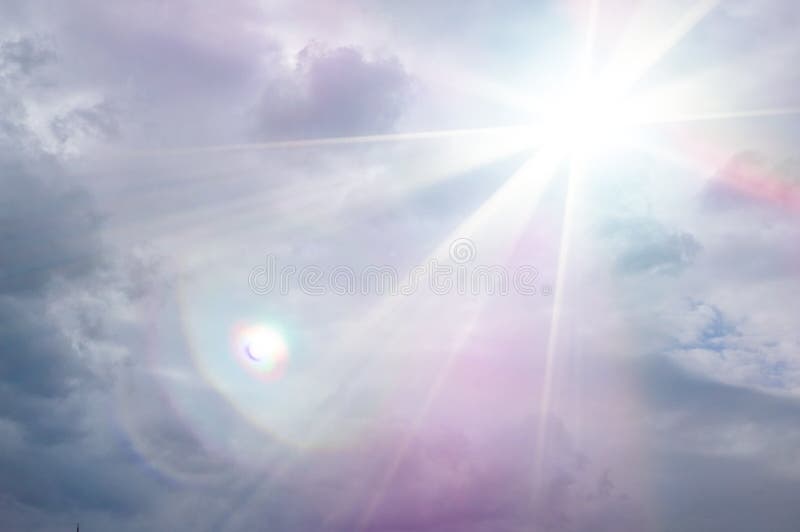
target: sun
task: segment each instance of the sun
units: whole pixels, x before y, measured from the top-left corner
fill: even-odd
[[[636,126],[642,123],[643,117],[640,107],[631,96],[620,90],[615,90],[612,82],[599,78],[589,78],[573,81],[549,97],[537,125],[540,139],[562,152],[573,155],[586,155],[595,154],[623,144]]]

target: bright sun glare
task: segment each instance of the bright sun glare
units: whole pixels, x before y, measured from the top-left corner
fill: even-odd
[[[636,125],[641,122],[640,113],[636,112],[632,100],[620,91],[615,91],[611,88],[612,84],[600,79],[589,79],[572,83],[567,89],[549,99],[548,109],[544,114],[542,136],[544,140],[564,152],[584,155],[604,150],[620,144]]]
[[[534,394],[511,394],[508,401],[524,403],[519,411],[527,417],[530,411],[535,421],[531,474],[538,482],[549,473],[549,446],[558,441],[552,433],[555,426],[551,421],[564,403],[572,410],[573,397],[565,399],[565,383],[576,374],[575,370],[585,373],[595,366],[583,366],[583,336],[573,334],[580,331],[580,317],[610,310],[612,315],[603,322],[612,328],[620,324],[623,344],[628,334],[614,307],[614,292],[608,291],[611,302],[606,305],[604,286],[582,292],[592,279],[613,280],[615,261],[613,250],[602,249],[594,229],[621,205],[623,209],[621,227],[630,219],[636,221],[640,216],[651,217],[650,192],[642,193],[641,204],[637,188],[628,199],[627,185],[645,186],[645,179],[627,179],[627,174],[646,166],[626,157],[664,158],[667,164],[689,166],[691,174],[697,174],[717,157],[716,147],[703,145],[687,147],[683,136],[673,141],[674,130],[660,131],[659,126],[695,123],[699,121],[775,116],[800,115],[800,106],[747,109],[728,107],[736,103],[735,95],[712,84],[705,89],[706,72],[671,72],[669,61],[651,77],[650,71],[720,2],[716,0],[641,2],[636,4],[657,4],[659,16],[643,13],[625,24],[625,29],[617,37],[617,26],[598,28],[601,17],[599,0],[586,0],[586,17],[581,10],[580,27],[574,34],[578,39],[564,52],[559,43],[551,56],[545,45],[541,61],[529,61],[527,49],[518,53],[522,63],[484,65],[482,60],[476,61],[477,73],[467,71],[455,60],[452,65],[442,60],[447,54],[408,54],[414,67],[419,59],[422,87],[419,103],[410,109],[409,124],[431,128],[431,123],[443,118],[449,124],[453,118],[461,125],[461,111],[468,126],[474,119],[480,127],[380,132],[392,124],[406,104],[396,107],[395,95],[387,109],[377,109],[394,117],[385,124],[383,118],[373,126],[380,131],[355,133],[372,123],[359,115],[350,123],[340,107],[349,112],[362,91],[370,96],[364,111],[373,114],[373,106],[381,106],[383,85],[364,84],[372,79],[371,63],[355,62],[359,69],[350,95],[343,90],[352,87],[338,68],[349,65],[337,62],[321,76],[319,86],[312,84],[308,93],[289,101],[303,111],[297,124],[286,122],[289,137],[252,143],[225,144],[181,149],[157,150],[156,155],[217,155],[241,150],[254,152],[253,156],[230,159],[231,164],[253,165],[260,171],[262,165],[274,162],[282,167],[274,181],[267,179],[261,192],[261,178],[251,184],[249,172],[240,180],[230,182],[236,201],[230,209],[230,221],[223,219],[219,226],[251,236],[266,235],[277,244],[294,247],[295,239],[308,239],[311,252],[317,239],[338,237],[338,231],[358,230],[377,213],[379,224],[392,231],[401,226],[404,246],[390,246],[416,253],[424,249],[432,250],[427,257],[419,256],[417,264],[434,265],[442,261],[444,269],[456,266],[452,251],[454,242],[480,243],[480,263],[464,264],[477,273],[479,268],[488,268],[490,278],[498,268],[506,274],[505,266],[515,267],[529,257],[546,264],[546,272],[554,282],[543,295],[541,310],[532,310],[517,297],[504,298],[498,309],[509,312],[511,320],[535,318],[536,333],[542,335],[524,352],[532,358],[524,367],[536,372]],[[361,312],[362,305],[336,307],[336,320],[319,324],[311,323],[309,335],[286,336],[280,329],[255,321],[233,327],[231,359],[219,357],[213,341],[197,341],[197,359],[205,377],[222,391],[235,407],[272,436],[309,446],[342,441],[341,433],[360,422],[339,423],[343,403],[347,408],[364,385],[377,389],[370,379],[382,377],[381,370],[392,373],[388,400],[404,390],[411,390],[412,377],[420,369],[428,388],[421,388],[415,404],[403,405],[403,418],[408,412],[409,429],[389,458],[385,469],[366,501],[359,500],[359,525],[354,530],[372,529],[372,514],[386,506],[382,502],[383,492],[390,489],[397,469],[403,467],[405,454],[414,447],[417,436],[436,424],[441,412],[440,393],[460,390],[450,386],[446,379],[469,374],[473,367],[483,369],[482,360],[473,356],[484,348],[483,344],[471,345],[472,338],[478,338],[489,350],[494,349],[493,338],[482,334],[495,328],[501,333],[514,332],[493,315],[488,298],[435,298],[423,294],[413,297],[398,297],[390,292],[368,303],[366,314],[351,317],[349,312]],[[328,320],[328,306],[323,306],[320,313],[309,300],[292,297],[286,300],[292,314],[300,318]],[[517,165],[496,187],[492,186],[484,199],[478,197],[476,184],[479,176],[488,176],[494,181],[496,173],[513,164]],[[393,358],[385,363],[373,355],[386,346],[388,355],[404,354],[406,350],[414,355],[407,367],[405,359]],[[212,305],[186,305],[190,312],[208,312],[210,324],[217,315],[218,304],[215,300]],[[220,239],[220,249],[210,247],[216,256],[238,249],[239,239],[228,244]],[[353,136],[315,136],[311,133],[350,128],[354,127]],[[418,218],[421,206],[443,212],[420,225]],[[448,342],[442,350],[425,347],[421,354],[415,352],[416,341],[428,346],[443,338]],[[373,249],[356,248],[348,249],[356,262],[372,255]],[[384,151],[372,148],[359,152],[348,147],[387,143],[391,148]],[[315,286],[331,296],[342,286],[330,274],[327,279],[340,286]],[[454,309],[458,312],[444,322],[447,328],[437,329],[436,319]],[[502,351],[506,345],[514,352],[513,364],[517,365],[516,345],[502,338],[497,348]],[[206,340],[205,322],[190,323],[202,340]],[[266,213],[270,215],[270,228],[266,234],[256,221],[263,218]],[[461,206],[456,186],[464,185],[469,200]],[[265,295],[252,274],[249,286],[255,294]],[[722,64],[719,71],[707,74],[713,82],[726,73]],[[278,156],[260,158],[261,150],[277,150]],[[581,417],[584,400],[576,394],[575,406]],[[316,156],[312,149],[332,150],[338,147],[348,148]],[[422,334],[406,347],[404,334]],[[350,357],[342,364],[331,365],[337,355]],[[439,289],[427,274],[423,274],[434,293]],[[281,155],[281,150],[299,149],[298,155]],[[520,85],[506,86],[502,80],[510,77]],[[302,61],[308,61],[309,68],[316,64],[312,53]],[[491,377],[502,368],[486,365]],[[409,147],[395,150],[394,143],[409,142]],[[321,252],[323,260],[329,257],[327,241]],[[494,125],[490,119],[496,112],[502,123]],[[497,72],[502,76],[500,80],[482,77]],[[672,65],[680,64],[687,56],[674,57]],[[198,171],[204,186],[211,178]],[[653,224],[659,231],[662,225],[660,219],[653,218]],[[669,249],[673,249],[673,236],[667,231]],[[309,310],[294,307],[308,300]],[[320,305],[337,305],[323,297]],[[547,489],[547,485],[531,484],[536,490]],[[463,366],[458,359],[464,353],[468,358]],[[289,181],[296,167],[299,179]],[[381,396],[375,403],[377,408],[385,404]],[[597,304],[599,309],[591,308],[584,314],[584,307]],[[304,131],[310,132],[308,137],[294,137]],[[610,175],[609,186],[599,181]],[[374,72],[383,76],[384,64]],[[311,286],[315,282],[310,275],[305,279]],[[416,288],[416,267],[411,273]],[[404,212],[410,225],[402,225]],[[401,327],[397,327],[398,316],[404,319]],[[266,121],[284,116],[265,116]],[[239,171],[238,167],[230,169],[231,176]],[[293,117],[293,107],[284,117]],[[208,170],[210,176],[218,170],[213,167]],[[298,63],[298,74],[306,74]],[[595,251],[599,257],[584,256]],[[429,147],[420,141],[434,141]],[[427,332],[435,339],[428,343]],[[683,255],[683,239],[681,235],[680,248]],[[436,64],[427,64],[432,56]],[[255,194],[246,196],[251,187]],[[604,233],[603,238],[617,238]],[[378,291],[387,286],[374,286]],[[449,91],[442,96],[439,89]],[[304,331],[304,323],[296,330]],[[484,393],[478,386],[474,392]],[[392,212],[385,221],[385,212]],[[283,270],[279,273],[282,286]]]

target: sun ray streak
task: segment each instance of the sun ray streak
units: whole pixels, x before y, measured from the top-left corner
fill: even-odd
[[[725,120],[748,118],[774,117],[791,116],[800,114],[800,106],[782,107],[730,111],[726,111],[703,113],[677,114],[673,116],[657,117],[646,119],[641,122],[643,125],[650,124],[659,124],[682,123]]]
[[[381,501],[388,486],[408,452],[412,442],[418,433],[432,405],[435,401],[446,379],[450,369],[457,358],[468,336],[467,331],[473,328],[480,314],[479,309],[475,309],[467,327],[451,347],[444,361],[437,371],[434,380],[424,398],[415,418],[388,466],[385,470],[364,511],[361,515],[356,531],[361,531],[368,527],[371,519]]]
[[[599,10],[599,0],[590,0],[590,10],[588,24],[581,61],[579,67],[584,74],[588,72],[591,67],[594,53],[594,48],[597,32],[597,22]]]
[[[628,32],[620,41],[616,59],[612,63],[612,78],[616,80],[621,91],[626,91],[638,81],[651,68],[657,63],[673,48],[700,22],[717,7],[720,0],[703,0],[695,3],[681,15],[677,22],[648,42],[646,37]],[[636,24],[632,27],[639,29],[643,32],[655,30],[654,24],[661,23],[654,20],[652,25],[644,24]],[[647,44],[643,45],[639,41],[640,37]]]
[[[377,201],[393,203],[404,201],[411,194],[447,180],[457,180],[459,176],[497,160],[527,151],[530,147],[529,141],[521,135],[495,135],[488,139],[472,138],[448,140],[446,145],[428,148],[414,147],[407,151],[417,158],[421,156],[431,160],[422,172],[405,172],[410,178],[388,180],[378,164],[376,171],[361,182],[352,179],[350,175],[335,173],[322,177],[293,182],[281,181],[278,186],[266,186],[275,182],[265,182],[259,190],[257,166],[252,167],[250,175],[237,177],[235,173],[218,175],[221,182],[236,177],[239,191],[230,193],[227,197],[206,197],[201,201],[193,201],[178,209],[165,202],[149,203],[147,197],[141,199],[136,207],[113,215],[113,226],[116,233],[140,234],[144,232],[165,245],[179,245],[188,241],[222,237],[212,256],[223,258],[228,255],[218,253],[232,232],[251,232],[263,226],[264,213],[269,211],[271,218],[284,221],[278,225],[271,224],[270,234],[295,227],[310,227],[315,220],[332,219],[335,213],[350,208],[359,208]],[[192,190],[191,179],[173,193]],[[393,171],[399,174],[413,163],[403,163]],[[443,154],[431,159],[432,149]],[[136,194],[125,191],[128,196],[136,200]],[[214,177],[208,177],[208,185],[212,184]],[[142,211],[149,215],[140,220]],[[402,159],[412,161],[411,156]]]
[[[456,238],[473,237],[481,231],[494,235],[503,234],[502,242],[494,247],[494,251],[504,255],[518,238],[534,211],[545,188],[552,180],[560,153],[547,147],[527,162],[496,193],[442,242],[434,256],[444,260],[450,243]],[[413,439],[418,432],[459,354],[467,334],[462,334],[437,370],[432,384],[425,396],[406,436],[387,466],[378,486],[361,516],[357,530],[363,530],[367,528],[391,481],[407,453]],[[480,309],[475,309],[471,319],[471,325],[477,318]],[[500,225],[504,229],[500,232],[496,231]],[[490,224],[493,218],[496,224]]]
[[[548,422],[553,388],[555,357],[564,302],[565,282],[574,214],[575,180],[581,169],[580,155],[573,154],[570,159],[570,163],[564,207],[556,275],[555,297],[544,361],[542,388],[539,409],[536,452],[534,472],[534,485],[539,488],[543,479],[542,470],[544,462]],[[599,12],[598,0],[592,0],[590,14],[583,53],[581,59],[579,75],[584,78],[590,74]]]
[[[570,162],[570,168],[564,205],[553,308],[544,362],[542,388],[539,411],[535,469],[535,482],[540,482],[542,478],[542,471],[547,440],[547,420],[551,409],[554,380],[556,351],[558,347],[558,341],[563,314],[567,272],[575,207],[576,182],[581,174],[582,170],[582,162],[577,158],[573,158]]]
[[[154,150],[146,150],[130,153],[134,155],[156,156],[161,155],[191,155],[199,153],[214,153],[257,150],[267,150],[352,145],[408,141],[415,141],[432,139],[503,133],[526,130],[528,126],[520,125],[509,126],[439,130],[405,133],[400,133],[339,137],[327,137],[306,139],[280,140],[263,142],[220,145]]]
[[[561,234],[557,263],[555,293],[553,308],[544,361],[538,420],[536,455],[534,463],[534,485],[538,490],[542,485],[548,422],[551,407],[555,369],[555,355],[558,345],[565,293],[567,270],[575,208],[575,197],[576,181],[582,170],[581,154],[572,154],[569,161],[569,170],[562,217]],[[581,76],[587,76],[591,71],[597,21],[599,13],[599,0],[592,0],[584,51],[581,63]]]
[[[449,261],[448,253],[451,242],[466,235],[474,238],[479,229],[485,229],[487,235],[493,235],[494,250],[504,254],[516,239],[534,210],[544,190],[551,180],[559,156],[549,150],[544,151],[522,165],[521,168],[466,220],[453,231],[436,247],[431,255],[423,260],[423,264],[433,259],[442,262]],[[383,299],[379,305],[369,313],[366,324],[360,322],[359,329],[376,327],[388,316],[395,315],[404,300],[388,297]],[[359,360],[349,372],[347,380],[352,379],[354,374],[363,372],[370,360]],[[497,221],[489,227],[489,218],[503,218]],[[344,345],[348,345],[350,335],[345,335]],[[504,228],[498,236],[497,228]],[[423,314],[415,311],[414,315]]]

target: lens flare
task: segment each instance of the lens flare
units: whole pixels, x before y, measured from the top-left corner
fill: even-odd
[[[288,359],[288,347],[280,332],[270,327],[259,325],[236,328],[235,337],[235,353],[239,362],[246,369],[256,375],[267,380],[271,380],[280,377],[285,370]]]

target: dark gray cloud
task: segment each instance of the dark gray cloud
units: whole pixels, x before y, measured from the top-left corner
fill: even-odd
[[[95,359],[87,341],[118,332],[94,328],[86,321],[76,328],[66,328],[57,307],[87,289],[99,293],[109,290],[109,285],[98,285],[99,275],[109,267],[98,237],[99,219],[86,194],[72,187],[64,187],[55,178],[48,182],[32,169],[23,172],[18,165],[6,165],[0,179],[5,203],[2,222],[4,251],[0,265],[0,334],[2,349],[0,366],[0,417],[8,433],[2,443],[4,449],[0,461],[0,488],[7,498],[41,516],[41,512],[64,516],[72,512],[95,511],[126,514],[138,510],[148,494],[138,486],[141,477],[124,462],[115,461],[97,426],[96,411],[108,389],[108,368],[119,361]],[[57,166],[45,163],[37,169],[55,173]],[[102,318],[92,314],[92,323]],[[63,177],[50,173],[49,178]]]
[[[13,81],[25,81],[38,69],[55,59],[55,53],[40,39],[32,37],[17,37],[19,38],[3,41],[0,45],[0,78],[6,83]]]
[[[70,181],[59,161],[43,153],[26,124],[26,113],[15,90],[37,75],[37,69],[53,58],[30,40],[5,41],[0,47],[0,64],[8,75],[3,78],[0,106],[18,110],[18,114],[4,115],[6,137],[0,137],[0,335],[0,422],[3,434],[0,443],[0,491],[11,512],[1,518],[26,529],[47,527],[53,522],[86,512],[125,514],[138,511],[148,498],[148,491],[142,488],[142,477],[125,461],[116,460],[104,437],[103,417],[97,415],[109,388],[109,370],[122,360],[108,355],[99,357],[91,348],[91,342],[120,333],[111,316],[100,317],[91,311],[89,320],[67,316],[63,310],[80,304],[83,293],[92,292],[100,299],[122,287],[111,279],[126,277],[114,272],[110,253],[101,242],[100,231],[101,218],[87,191]],[[97,328],[90,325],[105,320],[109,328]]]
[[[0,290],[4,292],[38,291],[54,277],[75,277],[90,272],[99,252],[99,244],[97,231],[100,215],[93,209],[87,192],[76,187],[65,186],[58,183],[56,174],[45,177],[34,175],[22,163],[6,160],[2,163],[2,185],[5,191],[2,200],[2,243],[5,252],[0,260]],[[46,172],[57,172],[54,166],[46,164],[38,170]]]
[[[800,438],[796,420],[800,418],[800,402],[795,398],[775,396],[739,387],[716,383],[686,373],[663,357],[655,355],[641,359],[639,366],[646,400],[654,420],[651,441],[654,492],[661,505],[657,513],[659,524],[657,531],[702,530],[715,531],[764,529],[779,532],[794,530],[800,517],[797,494],[800,489],[800,477],[796,468]]]
[[[106,366],[116,363],[112,360],[95,360],[86,342],[98,332],[90,328],[66,329],[52,305],[70,299],[73,290],[108,290],[97,286],[96,274],[103,265],[95,247],[82,245],[94,239],[95,223],[81,221],[75,234],[63,233],[64,228],[71,228],[71,217],[93,216],[91,209],[84,211],[84,199],[35,185],[36,177],[27,176],[25,201],[28,206],[46,206],[6,221],[4,227],[14,235],[26,235],[26,240],[20,245],[7,244],[6,249],[15,249],[14,261],[3,261],[1,274],[5,280],[0,297],[2,356],[0,364],[0,415],[5,426],[16,436],[4,439],[0,477],[3,491],[9,499],[36,512],[52,512],[53,516],[92,511],[116,513],[137,511],[147,498],[147,492],[138,487],[140,476],[125,463],[113,459],[97,425],[96,411],[108,389]],[[27,252],[31,244],[45,246],[42,252]]]

